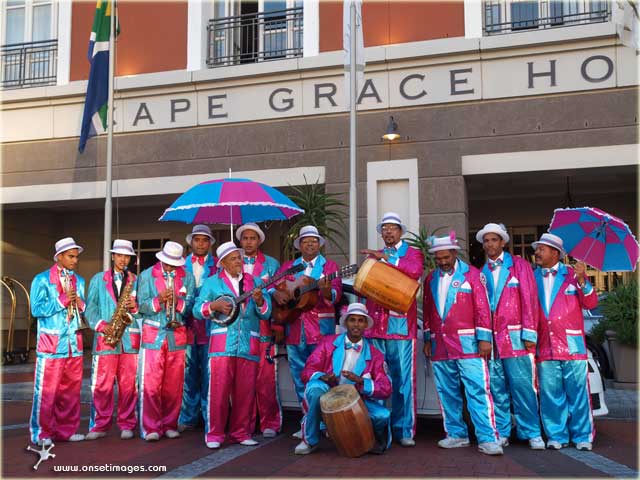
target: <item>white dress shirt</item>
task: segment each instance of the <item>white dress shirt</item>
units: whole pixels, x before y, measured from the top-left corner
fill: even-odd
[[[550,308],[551,291],[552,293],[554,283],[557,276],[549,274],[547,277],[542,276],[544,290],[545,300],[545,304],[548,312]],[[559,261],[551,268],[557,271],[559,267]]]
[[[442,319],[444,315],[444,310],[447,296],[450,285],[457,266],[457,259],[451,272],[447,273],[443,276],[440,276],[438,286],[438,311]],[[438,269],[436,272],[437,275],[440,275],[441,270]]]
[[[230,281],[232,285],[234,290],[234,294],[239,297],[240,287],[240,281],[241,283],[243,277],[242,273],[240,274],[236,277],[231,276],[229,272],[225,270],[225,274]]]
[[[306,267],[303,273],[306,276],[311,276],[311,274],[315,265],[316,259],[317,261],[317,256],[308,262]],[[321,279],[324,275],[322,273],[320,277]]]
[[[360,346],[359,352],[352,348],[346,349],[346,343],[344,347],[345,349],[345,356],[341,371],[348,371],[352,372],[362,352],[363,344],[363,340],[362,338],[354,344]],[[348,382],[348,379],[341,374],[339,383],[343,384]],[[349,341],[347,336],[345,338],[345,342]]]
[[[200,287],[201,281],[202,283],[202,278],[204,271],[205,266],[200,264],[197,260],[196,262],[192,263],[192,272],[194,276],[195,279],[196,287]],[[205,257],[205,263],[206,263],[208,255],[208,253]]]
[[[253,275],[253,274],[255,267],[255,262],[250,264],[243,263],[243,271],[248,274]],[[257,255],[253,257],[244,256],[243,261],[244,263],[244,258],[255,258],[257,262]]]

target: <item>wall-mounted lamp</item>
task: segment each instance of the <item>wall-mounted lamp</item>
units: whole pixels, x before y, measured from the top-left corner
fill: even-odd
[[[397,123],[391,115],[387,126],[386,133],[382,137],[383,140],[392,141],[396,140],[401,137],[398,132],[398,127]]]

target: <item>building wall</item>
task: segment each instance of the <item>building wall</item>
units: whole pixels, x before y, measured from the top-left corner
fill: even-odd
[[[465,36],[464,25],[464,1],[439,2],[435,1],[427,2],[363,0],[362,10],[365,47],[403,43],[450,37],[461,37]],[[319,42],[321,52],[343,50],[343,3],[339,1],[329,1],[321,0],[319,7],[320,35]]]
[[[121,36],[117,38],[116,55],[116,75],[118,76],[185,69],[187,60],[187,1],[172,1],[155,2],[126,0],[128,1],[118,3]],[[70,80],[86,80],[89,75],[89,63],[87,59],[87,49],[95,12],[95,2],[79,2],[73,1],[72,8]]]

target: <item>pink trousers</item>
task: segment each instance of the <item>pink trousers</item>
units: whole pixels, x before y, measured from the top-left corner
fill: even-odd
[[[259,428],[262,433],[267,429],[271,429],[278,433],[281,429],[282,425],[282,417],[281,408],[278,396],[277,381],[277,358],[273,364],[266,360],[265,355],[269,342],[260,342],[259,360],[256,383],[256,407],[253,411],[251,422],[251,427],[254,428],[256,421],[256,412],[259,417]],[[277,346],[271,345],[271,358],[275,358],[277,351]]]

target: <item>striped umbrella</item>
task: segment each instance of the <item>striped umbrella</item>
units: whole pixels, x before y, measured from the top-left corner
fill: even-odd
[[[597,208],[583,207],[579,208],[556,209],[548,231],[563,239],[565,249],[570,255],[602,271],[634,271],[638,261],[640,248],[635,237],[626,223],[620,219]]]

